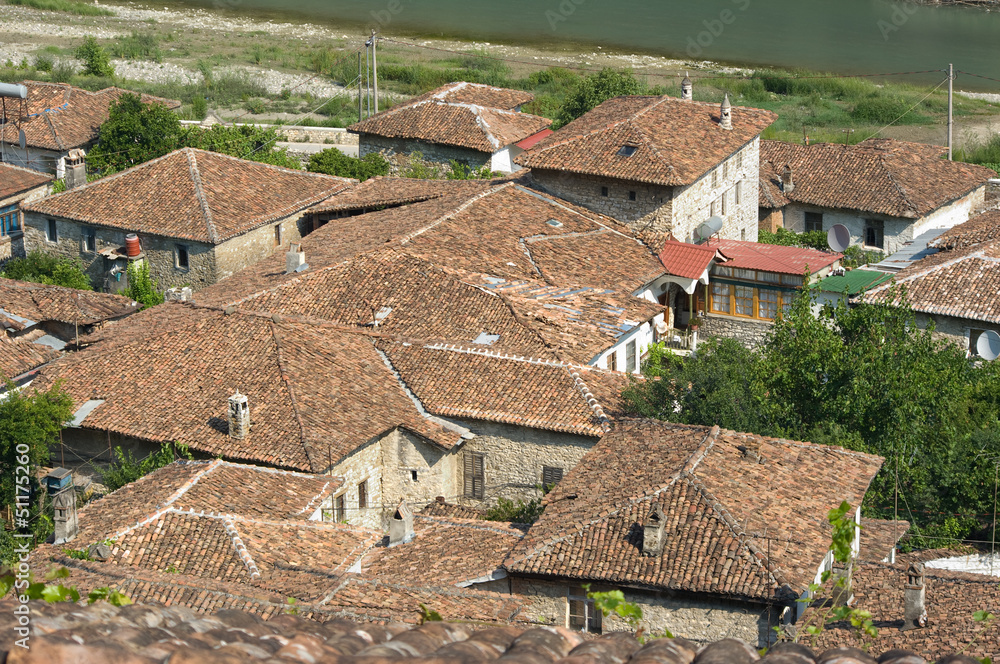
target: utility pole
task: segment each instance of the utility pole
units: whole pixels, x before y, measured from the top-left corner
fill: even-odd
[[[948,110],[947,133],[948,158],[951,162],[953,155],[953,85],[954,75],[953,64],[950,63],[948,70]]]
[[[376,53],[377,33],[373,28],[371,32],[372,55],[372,59],[374,102],[374,112],[376,115],[379,111],[378,86]]]
[[[361,55],[360,51],[358,51],[358,74],[359,72],[358,81],[358,109],[359,117],[358,116],[359,123],[363,118],[363,112],[361,88],[362,88],[362,78]]]
[[[841,131],[845,133],[845,145],[849,145],[849,138],[851,134],[856,130],[853,129],[844,129]]]
[[[370,77],[370,60],[371,56],[370,49],[371,43],[366,41],[365,66],[365,70],[364,74],[365,78],[365,111],[366,117],[371,117],[371,107],[370,88],[371,84]]]

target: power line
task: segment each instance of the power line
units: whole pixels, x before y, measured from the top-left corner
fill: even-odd
[[[951,79],[947,78],[940,82],[934,88],[918,101],[910,107],[898,117],[872,134],[868,136],[865,140],[872,138],[897,122],[904,117],[914,109],[921,104],[942,86],[946,82]]]

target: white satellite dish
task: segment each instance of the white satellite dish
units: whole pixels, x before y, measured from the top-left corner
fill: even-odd
[[[722,218],[718,216],[713,216],[708,220],[700,225],[695,229],[695,233],[701,240],[707,240],[720,231],[724,222]]]
[[[1000,356],[1000,334],[992,330],[986,330],[979,335],[976,345],[976,350],[979,356],[986,360],[993,360]]]
[[[835,252],[843,252],[850,244],[850,231],[842,224],[835,224],[829,230],[827,234],[828,246]]]

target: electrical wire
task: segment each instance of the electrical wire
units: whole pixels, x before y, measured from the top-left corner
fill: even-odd
[[[949,79],[945,78],[929,92],[917,102],[910,107],[898,117],[891,122],[862,140],[867,140],[877,135],[900,120],[922,103],[941,87]]]

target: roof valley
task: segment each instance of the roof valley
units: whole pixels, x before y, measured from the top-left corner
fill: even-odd
[[[295,395],[295,391],[284,360],[279,332],[275,323],[271,320],[268,324],[275,345],[277,366],[283,382],[287,390],[292,409],[300,434],[300,441],[311,469],[315,472],[319,472],[311,444],[307,439],[306,429],[302,418],[299,405]]]

